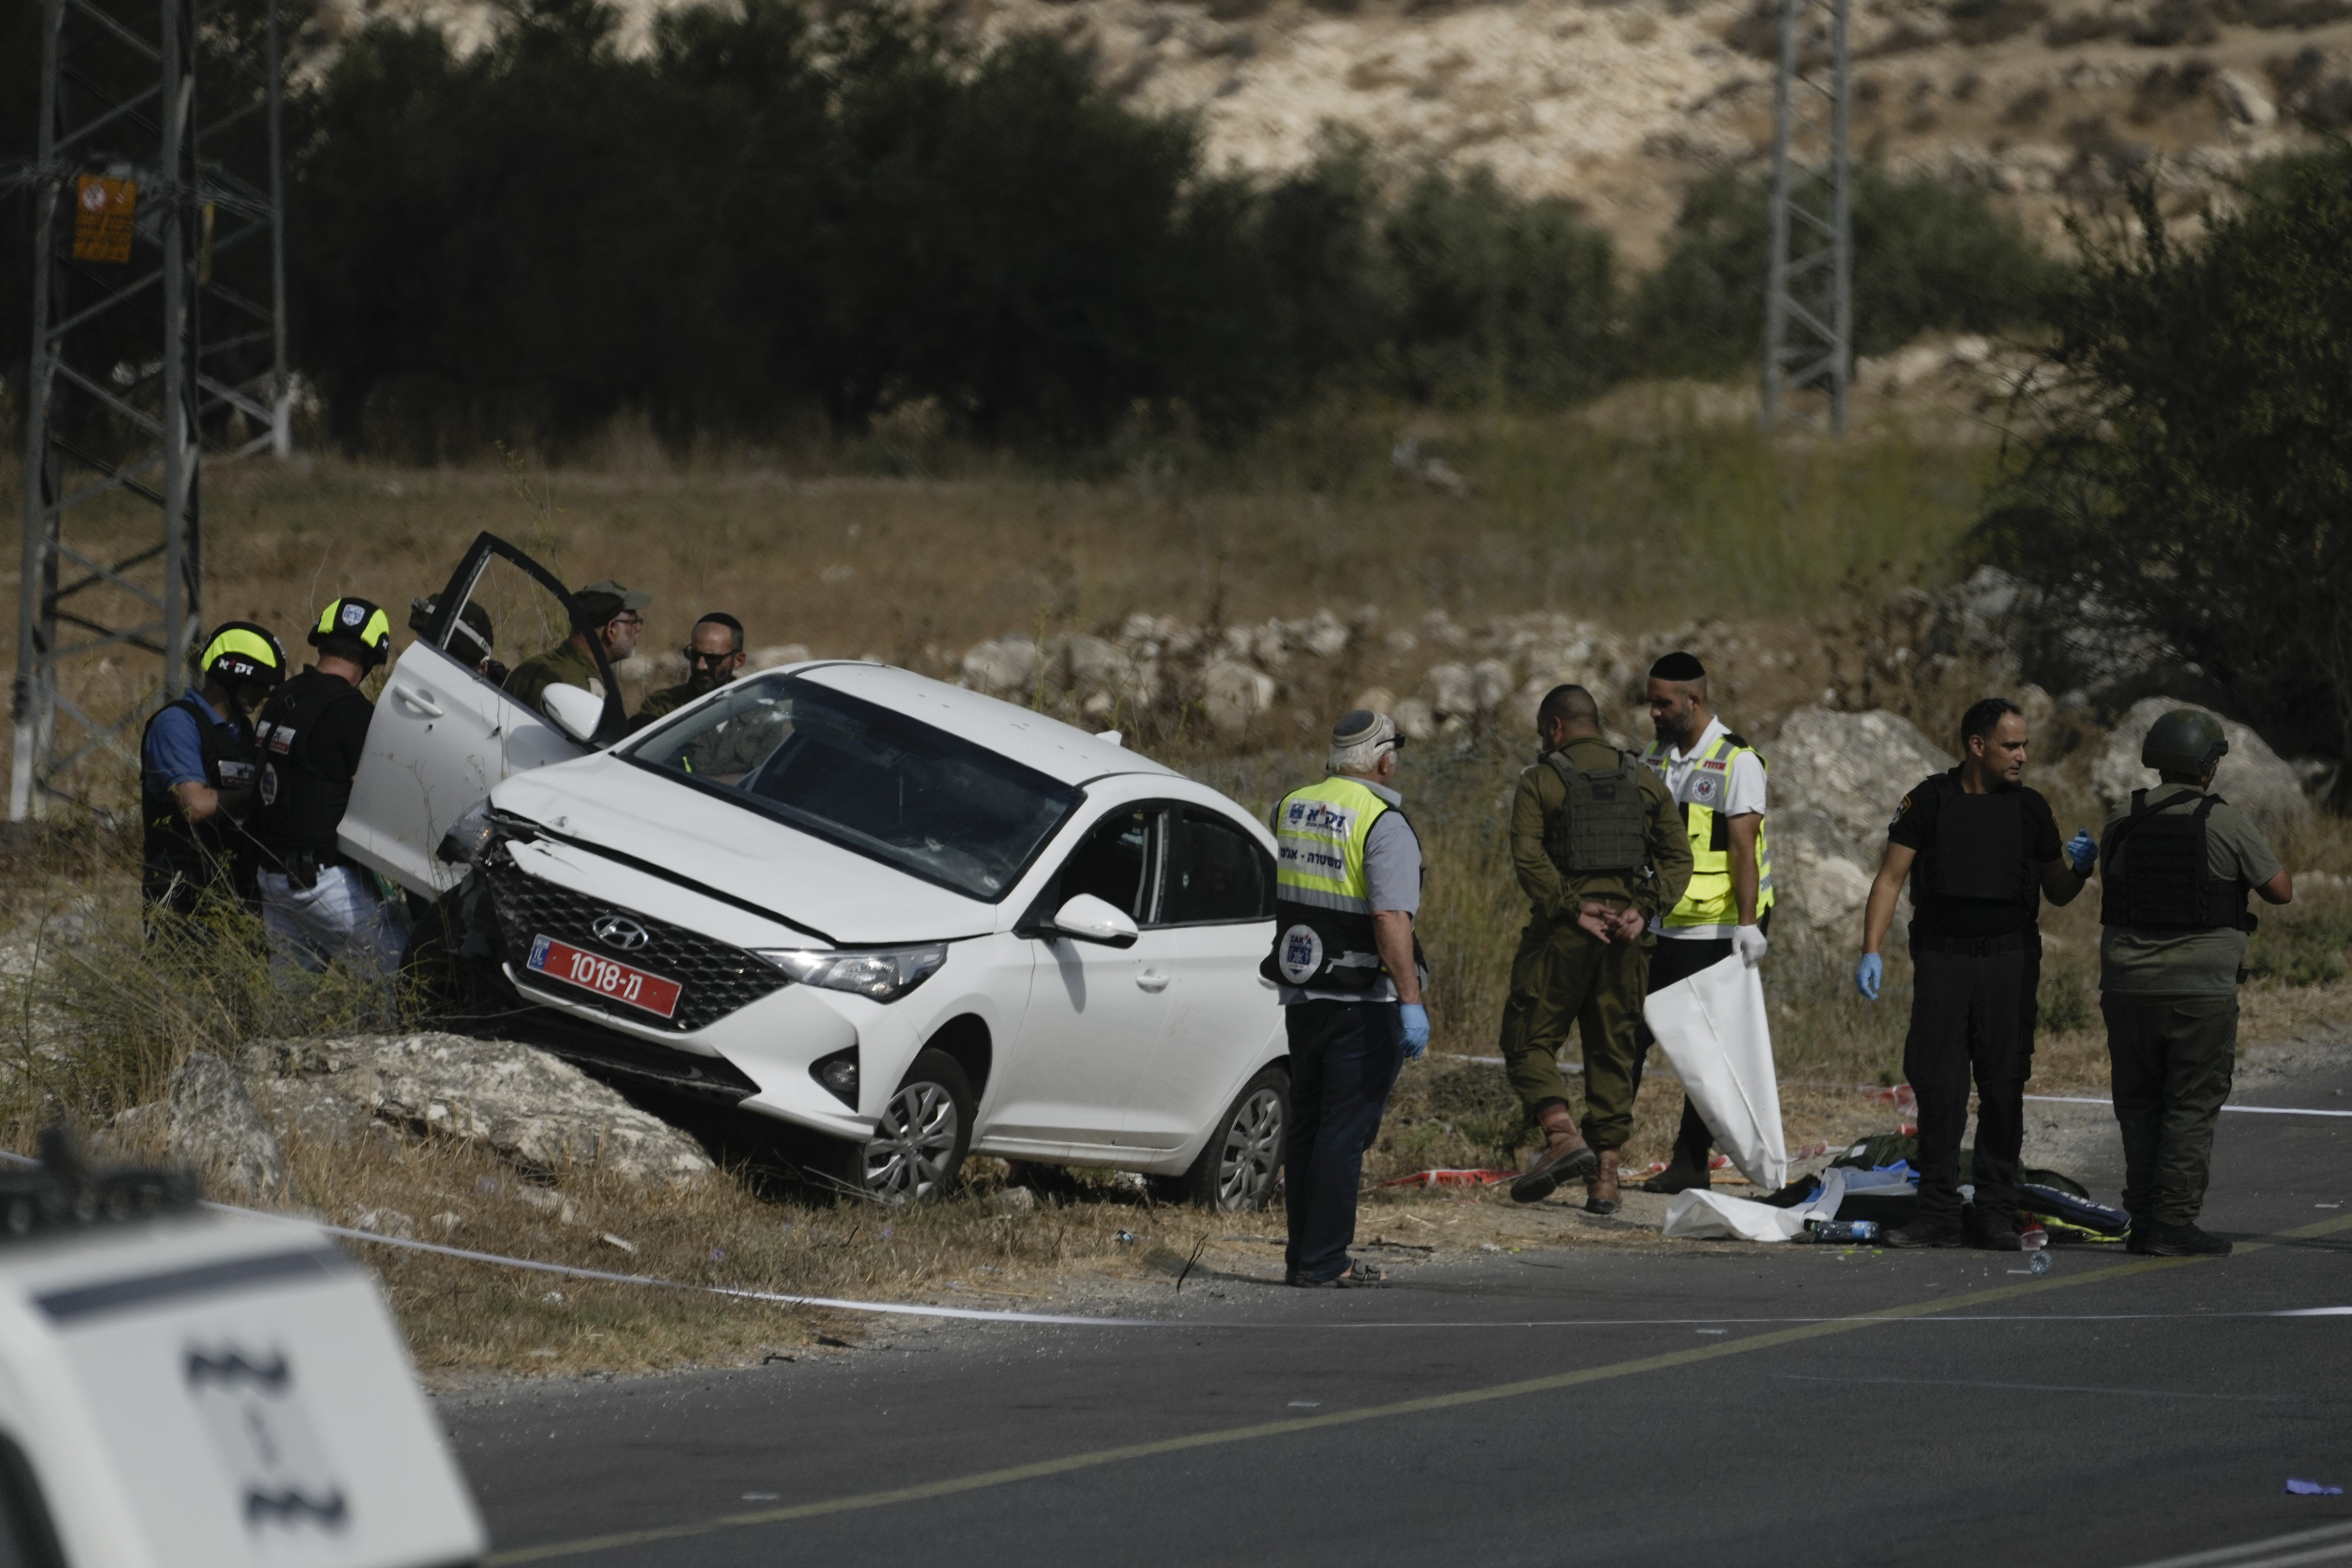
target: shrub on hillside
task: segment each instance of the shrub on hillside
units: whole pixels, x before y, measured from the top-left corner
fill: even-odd
[[[2052,301],[2056,384],[1981,528],[1984,545],[2011,568],[2123,628],[2145,631],[2226,688],[2239,714],[2291,754],[2305,748],[2352,756],[2352,149],[2340,145],[2282,163],[2249,186],[2240,211],[2211,221],[2200,245],[2185,245],[2167,226],[2149,184],[2131,191],[2134,226],[2099,234],[2077,225],[2084,264]]]
[[[2039,318],[2056,268],[2028,237],[1975,191],[1955,189],[1927,176],[1897,176],[1868,163],[1853,169],[1852,184],[1853,346],[1859,355],[1886,353],[1927,331],[1992,331]],[[1641,283],[1631,308],[1626,353],[1633,368],[1652,374],[1717,376],[1754,365],[1761,353],[1770,231],[1768,183],[1727,172],[1698,184],[1685,200],[1663,265]]]

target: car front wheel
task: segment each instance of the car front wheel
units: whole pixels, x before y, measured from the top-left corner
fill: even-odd
[[[905,1204],[931,1197],[950,1188],[969,1149],[975,1111],[974,1098],[962,1068],[944,1052],[927,1050],[919,1054],[883,1111],[872,1139],[845,1146],[847,1170],[844,1173],[853,1187],[867,1197],[888,1204]]]
[[[1289,1075],[1280,1067],[1268,1067],[1252,1078],[1215,1124],[1198,1159],[1178,1182],[1180,1196],[1198,1205],[1225,1212],[1259,1209],[1271,1201],[1281,1166],[1290,1115]]]

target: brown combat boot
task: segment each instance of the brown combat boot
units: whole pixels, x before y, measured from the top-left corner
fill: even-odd
[[[1613,1215],[1622,1207],[1619,1176],[1620,1152],[1614,1150],[1598,1152],[1598,1171],[1586,1178],[1587,1197],[1584,1207],[1587,1212],[1601,1215]]]
[[[1601,1157],[1584,1142],[1566,1104],[1556,1100],[1547,1103],[1538,1113],[1538,1124],[1546,1133],[1549,1144],[1527,1172],[1512,1184],[1511,1197],[1517,1203],[1536,1203],[1549,1196],[1564,1182],[1587,1175],[1598,1168]]]

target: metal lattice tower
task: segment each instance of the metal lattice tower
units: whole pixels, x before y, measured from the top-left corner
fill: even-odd
[[[1843,434],[1852,358],[1848,0],[1782,0],[1772,183],[1762,416],[1765,428],[1811,427]],[[1810,394],[1822,394],[1826,405],[1816,412]]]
[[[233,11],[230,0],[44,0],[38,147],[33,162],[0,174],[0,184],[28,186],[34,205],[33,291],[20,607],[9,817],[19,821],[79,795],[74,770],[104,752],[135,763],[135,725],[182,689],[202,616],[202,469],[205,459],[290,451],[290,384],[285,347],[281,48],[278,9]],[[212,121],[200,117],[199,78],[224,106]],[[106,662],[129,658],[130,685]]]

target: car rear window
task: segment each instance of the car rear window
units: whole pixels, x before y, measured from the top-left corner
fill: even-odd
[[[828,840],[974,897],[992,901],[1004,894],[1080,799],[1080,791],[945,731],[868,702],[780,673],[738,679],[722,695],[621,748],[622,754],[639,764],[683,776]]]

